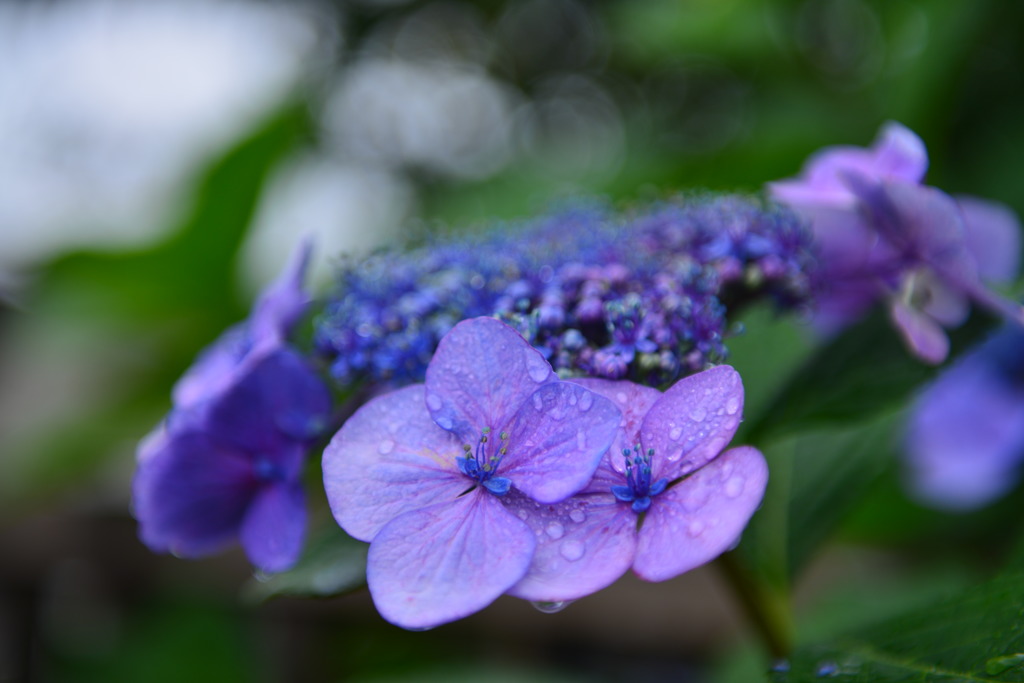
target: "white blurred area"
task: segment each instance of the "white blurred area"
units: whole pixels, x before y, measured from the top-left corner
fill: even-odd
[[[81,0],[74,2],[0,4],[0,270],[22,266],[73,246],[138,244],[153,238],[177,216],[186,184],[196,169],[241,135],[296,88],[307,67],[325,47],[312,15],[294,6],[206,0]]]
[[[0,0],[0,297],[9,296],[15,275],[53,255],[77,247],[121,248],[157,240],[186,210],[196,174],[290,97],[308,98],[321,123],[320,141],[274,171],[243,252],[241,283],[252,293],[277,273],[295,244],[306,234],[315,240],[319,276],[338,252],[362,252],[398,240],[418,208],[417,193],[425,180],[450,184],[481,182],[519,162],[568,191],[579,178],[607,177],[620,167],[625,149],[622,114],[598,82],[577,72],[600,56],[569,51],[550,35],[544,44],[564,70],[553,75],[533,74],[537,67],[513,49],[550,22],[549,11],[575,27],[573,45],[586,47],[592,27],[572,0],[518,4],[496,20],[485,20],[473,6],[440,1],[406,9],[401,2],[328,3],[243,0],[83,0],[31,3]],[[347,15],[357,10],[381,13],[366,34],[342,46]],[[532,92],[525,92],[495,73],[526,75]]]

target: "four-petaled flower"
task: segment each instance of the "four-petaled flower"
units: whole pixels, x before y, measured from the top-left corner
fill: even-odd
[[[138,466],[133,483],[133,507],[142,540],[153,550],[194,558],[215,553],[238,538],[254,566],[268,572],[288,570],[298,559],[305,534],[305,495],[300,477],[307,450],[328,424],[331,401],[329,390],[309,363],[287,344],[287,335],[306,309],[309,299],[302,286],[310,246],[303,244],[283,274],[260,297],[250,318],[231,329],[200,355],[196,363],[174,387],[174,410],[138,448]]]
[[[643,580],[663,581],[702,565],[733,546],[763,497],[768,475],[764,457],[753,447],[738,447],[722,452],[733,436],[742,416],[743,392],[740,376],[729,366],[719,366],[681,380],[665,392],[627,382],[590,379],[574,380],[620,406],[623,417],[616,439],[590,484],[582,492],[555,506],[536,506],[520,496],[509,497],[509,506],[534,529],[539,542],[528,574],[508,592],[512,595],[539,602],[567,601],[585,596],[609,585],[631,567]]]
[[[217,552],[239,539],[251,563],[266,572],[284,571],[297,561],[302,547],[306,522],[305,495],[301,479],[302,466],[313,438],[320,434],[328,420],[331,401],[329,390],[298,353],[282,347],[249,359],[232,384],[204,405],[204,410],[175,413],[142,444],[133,485],[133,508],[140,525],[140,537],[152,550],[196,558]]]
[[[621,417],[615,404],[575,383],[559,381],[544,358],[513,329],[491,318],[477,318],[457,324],[441,341],[427,370],[425,384],[411,386],[371,400],[350,418],[327,447],[323,461],[325,489],[336,520],[352,536],[371,543],[366,576],[376,606],[384,618],[405,628],[427,628],[460,618],[485,607],[519,581],[528,570],[538,541],[529,525],[507,507],[511,496],[538,505],[558,503],[586,486],[613,439]]]
[[[955,199],[936,189],[920,185],[929,163],[923,143],[913,132],[896,123],[888,123],[871,149],[832,146],[812,156],[799,178],[769,184],[772,196],[808,217],[820,248],[820,261],[816,323],[824,331],[834,331],[860,317],[878,299],[887,298],[892,320],[912,352],[929,363],[941,363],[948,354],[948,339],[943,329],[964,322],[970,299],[1021,324],[1024,320],[1021,307],[988,291],[981,282],[1009,281],[1017,274],[1020,249],[1020,225],[1011,211],[1000,204],[967,197]]]

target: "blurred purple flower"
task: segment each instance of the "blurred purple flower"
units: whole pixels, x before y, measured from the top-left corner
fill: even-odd
[[[914,133],[896,122],[886,123],[872,148],[834,147],[820,151],[808,160],[799,178],[769,184],[772,197],[792,207],[809,219],[819,246],[820,261],[816,325],[825,332],[835,331],[862,316],[878,299],[888,299],[891,318],[912,352],[929,363],[941,363],[948,354],[948,340],[943,328],[959,325],[967,316],[970,299],[1018,322],[1024,322],[1022,308],[988,291],[981,282],[1011,280],[1017,274],[1021,246],[1019,222],[1010,210],[998,204],[972,198],[954,199],[934,188],[920,185],[928,164],[925,146]]]
[[[768,475],[765,459],[755,448],[739,447],[721,453],[733,436],[742,416],[743,392],[740,377],[730,366],[719,366],[681,380],[664,393],[628,382],[587,379],[573,380],[616,403],[622,410],[622,421],[614,443],[588,486],[574,497],[554,506],[537,506],[519,496],[510,497],[507,504],[534,529],[538,540],[533,562],[527,575],[509,591],[512,595],[540,602],[557,602],[579,598],[609,585],[631,567],[643,580],[664,581],[712,560],[734,544],[763,497]]]
[[[260,352],[285,344],[287,336],[309,306],[310,298],[302,286],[310,256],[311,246],[308,240],[301,243],[283,272],[259,297],[248,319],[232,327],[200,354],[195,363],[175,385],[173,395],[175,407],[180,409],[193,407],[217,395],[232,383],[243,369],[243,364],[249,356],[258,356]]]
[[[302,465],[311,442],[326,426],[332,399],[326,386],[303,358],[286,347],[274,347],[250,356],[216,397],[204,403],[202,410],[177,411],[140,445],[138,466],[133,483],[133,504],[142,540],[153,550],[194,558],[214,553],[239,539],[251,563],[266,572],[282,571],[292,566],[299,557],[304,537],[306,517],[305,498],[301,480]]]
[[[426,373],[426,381],[373,399],[348,420],[326,449],[323,460],[325,487],[335,519],[353,537],[371,542],[366,576],[375,604],[384,618],[406,628],[427,628],[463,617],[486,606],[524,577],[537,546],[533,531],[503,503],[510,496],[547,504],[559,502],[586,486],[612,440],[620,419],[614,404],[577,384],[559,381],[545,359],[511,328],[489,317],[460,322],[442,339]]]
[[[1024,457],[1024,331],[1014,326],[1008,326],[960,358],[921,393],[913,406],[906,439],[910,486],[915,496],[927,504],[950,510],[968,510],[984,505],[1007,491],[1017,482]]]

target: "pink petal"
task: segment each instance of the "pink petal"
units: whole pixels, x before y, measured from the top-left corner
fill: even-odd
[[[412,629],[429,628],[467,616],[485,607],[520,580],[528,569],[535,547],[535,536],[528,526],[503,507],[497,497],[480,489],[463,497],[400,515],[385,526],[371,544],[368,557],[367,578],[370,591],[380,614],[393,624]]]
[[[665,392],[649,411],[641,426],[641,442],[644,449],[653,448],[655,452],[652,464],[652,482],[664,477],[672,479],[700,468],[719,454],[731,440],[742,418],[743,404],[743,386],[739,375],[731,366],[721,365],[680,380]]]
[[[499,475],[511,478],[513,486],[540,503],[556,503],[581,490],[590,480],[617,433],[621,419],[619,411],[611,401],[572,382],[555,382],[540,387],[526,401],[505,429],[509,434],[507,454],[499,467]]]
[[[483,428],[500,429],[539,386],[558,380],[547,361],[512,328],[492,318],[476,318],[459,323],[442,339],[426,372],[426,404],[433,418],[442,428],[453,431],[471,444],[478,439]]]
[[[438,427],[431,419],[424,406],[424,385],[414,385],[373,399],[358,410],[337,433],[323,452],[324,483],[329,503],[336,520],[351,535],[363,541],[372,541],[382,527],[394,518],[406,512],[456,498],[474,483],[459,472],[455,459],[462,451],[454,435]]]
[[[280,572],[290,568],[299,560],[305,536],[307,514],[304,491],[300,482],[282,482],[266,486],[256,494],[247,511],[241,527],[241,542],[251,563],[266,572]]]
[[[703,468],[654,499],[640,530],[634,569],[641,578],[650,581],[667,580],[710,561],[733,546],[763,498],[768,476],[767,464],[759,451],[750,447],[739,447],[726,452]]]
[[[602,493],[582,494],[556,505],[539,506],[523,496],[510,494],[503,502],[531,527],[537,539],[537,545],[529,571],[508,593],[514,596],[533,601],[553,602],[577,599],[607,587],[622,575],[633,563],[636,544],[636,516],[627,504],[618,502],[606,487]]]

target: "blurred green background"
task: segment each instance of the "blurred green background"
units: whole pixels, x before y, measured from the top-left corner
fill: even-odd
[[[135,444],[169,409],[171,387],[201,348],[245,314],[254,291],[271,277],[303,233],[317,236],[316,277],[322,287],[337,253],[360,253],[435,229],[471,229],[494,219],[530,216],[559,198],[596,194],[630,207],[689,188],[756,191],[767,181],[794,175],[810,152],[829,144],[868,145],[884,120],[899,120],[924,137],[931,160],[928,182],[949,191],[992,197],[1024,212],[1024,4],[997,0],[645,0],[481,2],[376,0],[306,3],[83,0],[75,3],[0,3],[0,544],[0,680],[629,681],[745,680],[765,666],[741,645],[750,630],[715,566],[658,586],[629,579],[554,616],[509,598],[470,618],[425,634],[403,633],[377,617],[365,592],[325,600],[243,600],[249,569],[238,552],[195,563],[150,554],[137,540],[128,505]],[[794,434],[771,429],[771,395],[815,348],[795,324],[755,310],[733,349],[749,391],[748,436],[791,468],[781,475],[790,506],[818,524],[788,529],[808,541],[783,547],[784,563],[769,558],[782,542],[772,522],[759,520],[741,549],[752,565],[797,581],[798,631],[811,638],[920,604],[968,582],[1005,556],[1012,502],[957,520],[921,509],[901,495],[892,437],[908,393],[927,373],[897,374],[898,389],[869,411],[864,397],[826,424],[801,419],[798,390]],[[906,369],[899,345],[869,323],[853,339]],[[998,543],[977,529],[997,529]]]

